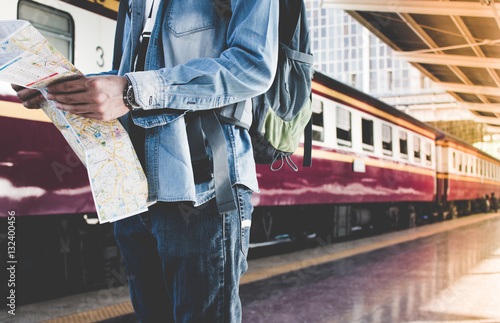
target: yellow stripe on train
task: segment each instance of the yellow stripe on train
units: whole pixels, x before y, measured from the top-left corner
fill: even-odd
[[[88,0],[86,1],[93,3],[91,4],[96,4],[96,3],[108,9],[118,12],[119,2],[120,1],[114,0],[101,0],[97,1],[93,0]]]
[[[461,175],[455,174],[443,173],[439,173],[435,176],[439,179],[447,179],[464,181],[481,183],[482,184],[491,184],[498,185],[499,183],[500,182],[494,180],[481,178],[479,177]]]
[[[0,101],[0,117],[5,117],[36,121],[45,122],[51,122],[44,112],[40,109],[27,109],[22,106],[22,104],[13,102],[5,101]]]

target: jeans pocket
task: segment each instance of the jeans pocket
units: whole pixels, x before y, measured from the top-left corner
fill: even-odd
[[[253,193],[250,189],[242,186],[238,186],[237,191],[239,207],[240,221],[240,233],[241,251],[246,257],[248,253],[250,238],[250,233],[252,217],[253,207],[251,203],[251,197]]]
[[[216,13],[213,1],[187,0],[170,0],[167,9],[166,26],[175,36],[179,37],[202,30],[213,28],[215,25]]]

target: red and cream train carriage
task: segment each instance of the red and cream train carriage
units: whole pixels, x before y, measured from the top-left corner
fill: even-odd
[[[279,172],[273,172],[266,166],[259,165],[258,171],[261,193],[256,195],[255,200],[258,207],[254,217],[255,228],[262,223],[266,230],[255,229],[256,234],[266,232],[269,239],[270,224],[286,223],[280,227],[290,227],[290,214],[296,214],[295,206],[307,214],[305,224],[303,218],[294,220],[301,224],[294,230],[318,231],[310,226],[315,224],[324,229],[336,236],[348,235],[354,227],[365,226],[410,225],[415,219],[415,210],[431,212],[429,205],[436,200],[436,166],[435,143],[441,132],[370,96],[343,84],[317,71],[313,81],[313,168],[301,168],[297,173],[284,166]],[[301,159],[298,155],[296,162],[300,165]],[[340,222],[343,228],[337,227]]]
[[[438,201],[444,211],[446,217],[452,217],[469,214],[475,211],[484,211],[484,201],[494,193],[498,198],[500,183],[500,162],[485,152],[470,145],[458,138],[445,133],[440,139],[436,141],[437,152],[440,158],[437,171]]]
[[[20,216],[39,215],[93,213],[95,210],[85,169],[78,160],[57,130],[42,111],[28,110],[21,106],[9,84],[0,81],[0,205],[6,210],[17,210]],[[117,1],[100,1],[101,5],[85,0],[66,1],[62,0],[16,0],[3,2],[0,14],[0,20],[24,19],[30,21],[55,47],[84,73],[95,73],[111,70],[115,18],[118,5]]]

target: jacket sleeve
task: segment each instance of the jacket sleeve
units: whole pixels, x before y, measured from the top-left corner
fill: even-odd
[[[211,109],[242,101],[256,96],[266,91],[271,85],[275,76],[278,54],[278,19],[279,1],[273,0],[231,0],[232,15],[229,22],[226,38],[227,49],[222,52],[219,57],[211,58],[197,58],[171,68],[167,68],[151,71],[126,73],[126,75],[133,84],[137,103],[145,110],[168,107],[172,109],[185,110],[198,110]]]

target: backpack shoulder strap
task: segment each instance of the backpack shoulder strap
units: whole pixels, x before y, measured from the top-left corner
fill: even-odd
[[[312,123],[312,116],[309,121],[304,130],[304,145],[303,166],[306,167],[311,167],[312,165],[312,138],[313,134]],[[312,92],[310,95],[310,101],[312,105]]]
[[[232,191],[229,169],[226,139],[220,123],[214,110],[209,110],[205,115],[201,116],[201,124],[209,144],[212,150],[213,158],[214,177],[215,185],[215,196],[219,213],[226,213],[237,209],[236,203]]]
[[[126,17],[128,10],[128,0],[120,0],[119,6],[116,29],[115,34],[114,45],[113,60],[112,67],[114,71],[119,69],[123,52],[122,48],[123,44],[123,40],[124,28]]]
[[[205,182],[211,179],[211,175],[210,168],[213,168],[213,177],[215,185],[215,197],[219,213],[226,213],[237,209],[236,203],[232,191],[232,187],[230,177],[226,138],[221,125],[218,119],[216,112],[212,110],[196,112],[189,116],[186,124],[194,177],[197,183]],[[213,160],[211,164],[206,151],[204,137],[206,139],[212,151],[212,156]]]

